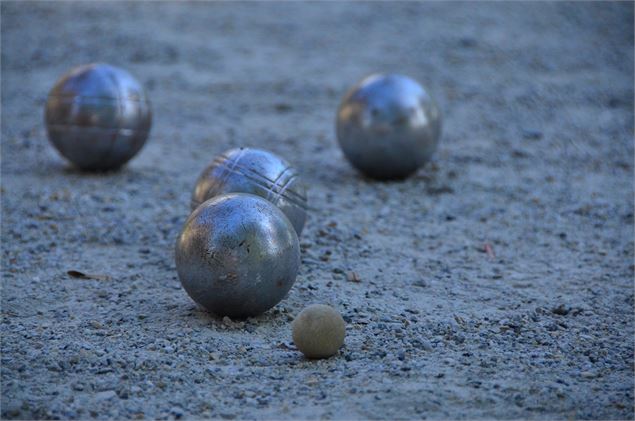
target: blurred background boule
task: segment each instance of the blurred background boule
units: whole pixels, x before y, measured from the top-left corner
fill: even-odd
[[[45,121],[50,141],[59,152],[63,156],[80,169],[87,170],[105,170],[117,168],[123,165],[138,153],[147,140],[151,125],[151,113],[149,101],[141,84],[125,70],[108,64],[96,63],[75,67],[60,78],[49,93],[45,111]]]
[[[406,76],[395,74],[369,76],[350,89],[344,96],[337,112],[336,127],[338,142],[345,156],[351,164],[368,177],[379,179],[402,179],[412,174],[430,159],[436,149],[441,132],[441,115],[436,103],[424,88],[416,81]]]

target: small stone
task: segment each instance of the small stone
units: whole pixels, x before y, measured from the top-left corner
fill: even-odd
[[[543,137],[543,133],[541,131],[533,129],[525,129],[522,131],[522,135],[524,139],[533,140],[539,140]]]
[[[275,109],[279,112],[286,112],[291,110],[292,108],[292,106],[288,104],[284,103],[277,103],[279,104],[275,104]]]
[[[416,345],[417,347],[426,351],[432,351],[433,349],[433,348],[430,342],[426,340],[422,339],[423,340],[418,340]]]
[[[607,103],[607,105],[611,108],[615,108],[619,107],[622,103],[623,102],[619,99],[621,98],[611,97]]]
[[[415,280],[413,283],[413,286],[424,288],[427,287],[427,283],[424,280],[420,279],[419,280]]]
[[[558,307],[554,308],[551,310],[553,314],[564,316],[568,314],[571,310],[570,308],[566,308],[564,304],[560,304]]]
[[[5,415],[11,418],[14,418],[19,416],[21,412],[19,404],[15,403],[8,403],[10,404],[5,404],[3,410],[3,415]]]
[[[106,401],[114,398],[117,397],[117,393],[113,390],[108,390],[100,392],[99,392],[95,394],[95,399],[98,401]]]
[[[353,271],[350,271],[346,273],[346,277],[347,281],[352,282],[358,283],[361,282],[361,279],[357,273]]]
[[[308,358],[316,359],[319,358],[327,358],[335,354],[344,343],[345,333],[345,323],[341,315],[333,308],[327,305],[318,304],[314,304],[305,308],[295,319],[292,324],[292,335],[294,343],[299,350]]]
[[[459,43],[461,47],[466,48],[473,48],[477,46],[477,40],[471,37],[463,37],[459,39]]]
[[[184,414],[183,410],[180,408],[175,406],[170,409],[170,413],[177,419],[181,418]]]
[[[89,322],[90,326],[95,329],[101,329],[103,327],[101,323],[95,320],[93,320]]]

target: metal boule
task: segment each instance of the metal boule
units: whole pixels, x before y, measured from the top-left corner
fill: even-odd
[[[256,195],[241,193],[230,193],[209,199],[195,209],[188,219],[176,243],[176,268],[183,287],[193,300],[211,312],[219,316],[240,317],[254,316],[264,312],[282,300],[295,281],[300,263],[300,249],[296,232],[288,218],[272,203]]]
[[[229,150],[216,156],[199,177],[192,195],[191,208],[194,209],[204,201],[218,195],[235,192],[255,194],[266,199],[278,207],[290,220],[299,236],[304,226],[307,214],[307,202],[306,187],[297,170],[285,160],[270,152],[260,149],[243,147]]]
[[[441,115],[436,103],[421,85],[409,77],[395,74],[372,75],[364,79],[347,92],[343,98],[337,113],[336,123],[337,139],[344,154],[353,166],[369,177],[379,179],[401,179],[410,175],[430,159],[436,149],[441,132]]]
[[[97,63],[75,67],[59,79],[50,92],[47,100],[45,112],[45,122],[50,141],[61,154],[76,166],[85,170],[106,170],[120,167],[132,158],[142,147],[146,141],[151,127],[151,112],[149,102],[141,85],[125,70],[106,64]]]

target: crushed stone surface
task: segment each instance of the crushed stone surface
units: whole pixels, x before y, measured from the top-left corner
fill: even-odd
[[[324,3],[2,2],[1,199],[2,203],[1,416],[7,418],[417,419],[424,418],[633,419],[633,376],[633,3],[532,3]],[[216,153],[242,145],[270,149],[299,167],[309,187],[310,215],[301,239],[302,267],[293,289],[278,306],[258,317],[238,321],[210,316],[196,306],[180,286],[174,266],[174,241],[188,215],[191,190],[200,172]],[[69,67],[98,60],[129,69],[147,88],[155,118],[146,148],[121,171],[102,174],[78,173],[48,143],[42,117],[48,90]],[[444,111],[443,137],[433,162],[403,182],[376,182],[363,178],[345,161],[334,136],[334,119],[339,100],[349,87],[369,73],[392,71],[409,75],[425,85]],[[325,303],[339,309],[347,323],[346,344],[334,358],[307,361],[291,342],[291,319],[310,303]],[[97,277],[68,276],[71,269]]]

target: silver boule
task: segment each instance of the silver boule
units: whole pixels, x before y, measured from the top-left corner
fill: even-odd
[[[300,252],[298,239],[292,224],[278,208],[263,198],[251,194],[231,193],[212,198],[200,205],[190,216],[176,242],[176,268],[182,285],[191,298],[209,311],[220,316],[239,317],[255,316],[276,305],[290,289],[295,281],[300,262]]]
[[[235,192],[255,194],[268,200],[279,208],[291,222],[299,237],[305,224],[307,209],[306,187],[296,169],[283,159],[268,151],[252,148],[236,148],[227,151],[215,157],[202,173],[197,181],[191,200],[191,208],[194,209],[204,201],[218,195]]]
[[[49,138],[52,143],[61,154],[79,168],[86,170],[105,170],[120,167],[132,158],[143,146],[148,136],[151,125],[151,112],[149,102],[141,85],[125,70],[105,64],[96,63],[75,67],[59,79],[49,94],[45,112],[45,120]]]
[[[430,159],[437,146],[441,131],[441,114],[435,102],[420,84],[408,77],[395,74],[372,75],[364,79],[345,94],[338,110],[336,122],[337,139],[344,154],[351,164],[369,177],[379,179],[400,179],[409,176]]]

